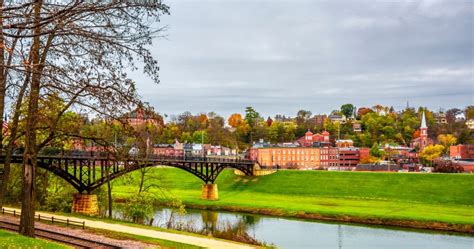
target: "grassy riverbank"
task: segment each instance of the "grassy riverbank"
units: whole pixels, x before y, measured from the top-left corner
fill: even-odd
[[[9,232],[0,229],[0,248],[45,248],[58,249],[69,248],[67,246],[52,242],[44,240],[31,238],[20,235],[15,233]]]
[[[274,215],[348,221],[367,223],[461,231],[473,233],[474,221],[474,175],[460,174],[410,174],[386,173],[307,171],[280,171],[272,175],[257,177],[246,177],[234,175],[231,170],[226,170],[218,177],[219,201],[206,201],[200,199],[201,183],[198,178],[186,172],[172,168],[155,168],[151,173],[161,178],[161,184],[188,206],[267,214]],[[137,189],[136,185],[126,185],[123,180],[119,179],[114,182],[114,196],[120,198],[126,198],[136,193]],[[137,173],[132,175],[137,179]]]

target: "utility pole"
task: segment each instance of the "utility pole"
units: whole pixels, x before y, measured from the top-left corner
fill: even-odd
[[[340,129],[341,123],[340,122],[337,123],[338,125],[337,124],[338,128],[338,140],[340,140]]]
[[[338,248],[341,249],[342,249],[342,229],[341,225],[338,225],[338,230],[337,228],[338,232]]]

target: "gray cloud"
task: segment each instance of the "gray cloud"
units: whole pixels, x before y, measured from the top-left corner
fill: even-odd
[[[474,103],[474,33],[473,29],[474,7],[470,0],[422,1],[348,1],[170,1],[171,15],[163,17],[160,25],[168,25],[167,39],[156,39],[153,52],[159,61],[161,69],[161,84],[155,85],[140,72],[131,72],[131,77],[136,80],[142,96],[162,113],[175,114],[185,111],[200,112],[215,111],[223,115],[243,111],[246,106],[254,106],[261,114],[273,116],[278,113],[293,115],[301,108],[309,109],[314,113],[326,113],[349,101],[357,106],[392,105],[396,108],[403,108],[408,100],[413,105],[420,105],[436,108],[462,107]]]

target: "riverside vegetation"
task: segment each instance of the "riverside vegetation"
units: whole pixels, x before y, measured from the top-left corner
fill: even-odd
[[[354,172],[298,171],[289,170],[279,171],[272,175],[257,177],[248,177],[235,175],[232,170],[225,170],[216,181],[219,187],[219,201],[200,200],[200,180],[179,169],[169,168],[153,168],[149,173],[159,177],[171,194],[182,201],[188,207],[246,212],[282,216],[333,220],[446,230],[474,233],[474,219],[473,207],[474,185],[474,176],[466,174],[413,174]],[[136,187],[123,179],[116,179],[114,183],[114,197],[119,200],[130,199],[136,192]],[[129,179],[138,180],[138,174],[132,173]]]

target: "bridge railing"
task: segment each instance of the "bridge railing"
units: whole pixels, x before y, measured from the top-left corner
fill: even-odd
[[[153,154],[145,157],[133,156],[117,159],[120,161],[134,160],[143,161],[151,160],[162,161],[179,161],[202,162],[232,163],[244,163],[248,164],[252,163],[256,163],[256,161],[247,159],[239,158],[226,158],[218,157],[196,156],[190,156],[182,155],[178,156],[158,155]],[[78,153],[52,154],[42,154],[38,155],[38,159],[81,159],[88,160],[86,159],[103,160],[114,160],[115,156],[111,154],[99,153],[95,154],[85,153],[87,152],[82,153],[76,152]],[[18,159],[22,159],[22,155],[15,155],[11,158]],[[0,155],[1,157],[5,155]]]
[[[72,225],[82,227],[82,229],[85,229],[85,221],[81,222],[67,219],[63,219],[52,216],[47,216],[39,214],[38,214],[34,217],[39,221],[45,221],[53,223],[51,224],[57,223],[66,224],[66,226]],[[13,210],[9,210],[4,208],[3,207],[1,211],[3,215],[4,214],[10,214],[14,216],[14,217],[18,216],[22,216],[20,211]]]

